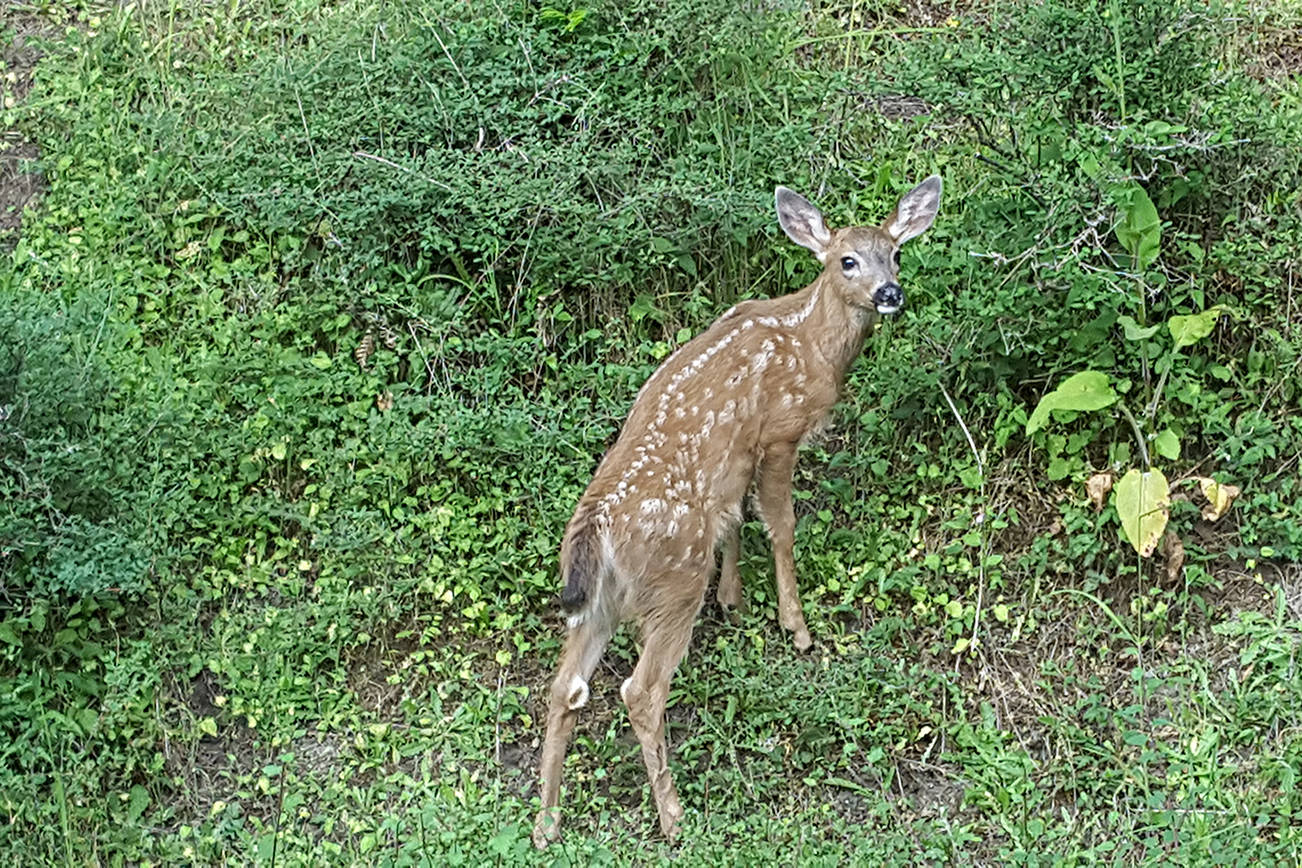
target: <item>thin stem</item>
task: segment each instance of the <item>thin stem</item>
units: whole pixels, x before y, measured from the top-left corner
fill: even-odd
[[[959,411],[955,403],[942,382],[939,385],[941,392],[962,430],[977,464],[980,478],[980,499],[982,506],[979,534],[981,539],[980,555],[978,561],[978,584],[970,646],[975,651],[978,645],[978,636],[984,598],[984,590],[986,582],[985,567],[988,554],[988,541],[984,514],[987,506],[986,479],[983,459],[975,443],[974,438]]]
[[[1145,470],[1151,469],[1151,464],[1144,436],[1140,425],[1124,403],[1119,401],[1117,405],[1120,410],[1133,429],[1140,452],[1141,457]]]

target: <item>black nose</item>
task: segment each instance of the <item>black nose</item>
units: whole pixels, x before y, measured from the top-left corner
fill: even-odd
[[[902,289],[897,283],[887,283],[875,290],[873,301],[882,313],[898,311],[904,305],[905,297]]]

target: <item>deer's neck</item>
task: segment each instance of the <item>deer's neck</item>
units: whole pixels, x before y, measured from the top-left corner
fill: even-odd
[[[849,368],[860,353],[866,336],[876,317],[875,313],[847,302],[842,294],[826,274],[822,274],[809,286],[792,297],[800,302],[796,312],[805,312],[805,316],[792,328],[800,340],[811,346],[831,369],[838,383],[843,382]]]

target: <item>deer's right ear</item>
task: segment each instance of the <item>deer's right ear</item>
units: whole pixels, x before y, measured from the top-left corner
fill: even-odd
[[[831,239],[831,235],[819,210],[803,196],[783,186],[778,186],[775,190],[775,200],[779,224],[788,237],[796,243],[810,250],[822,261],[828,243]]]

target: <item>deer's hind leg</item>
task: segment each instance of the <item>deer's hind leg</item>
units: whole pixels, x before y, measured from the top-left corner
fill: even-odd
[[[738,615],[744,608],[739,570],[740,524],[727,532],[723,540],[721,564],[716,598],[725,615],[735,624],[738,620]]]
[[[621,695],[627,705],[631,725],[640,743],[663,834],[672,839],[677,833],[683,811],[670,771],[664,716],[670,681],[690,642],[693,623],[703,600],[710,565],[703,561],[691,570],[659,576],[651,583],[648,603],[641,620],[643,643],[642,653],[632,675],[621,687]]]
[[[590,694],[588,683],[613,633],[615,625],[600,612],[592,612],[586,620],[568,630],[560,660],[550,691],[545,738],[540,765],[540,791],[542,806],[537,816],[532,836],[535,846],[542,849],[559,836],[560,826],[559,791],[564,757],[579,711],[586,703]]]

